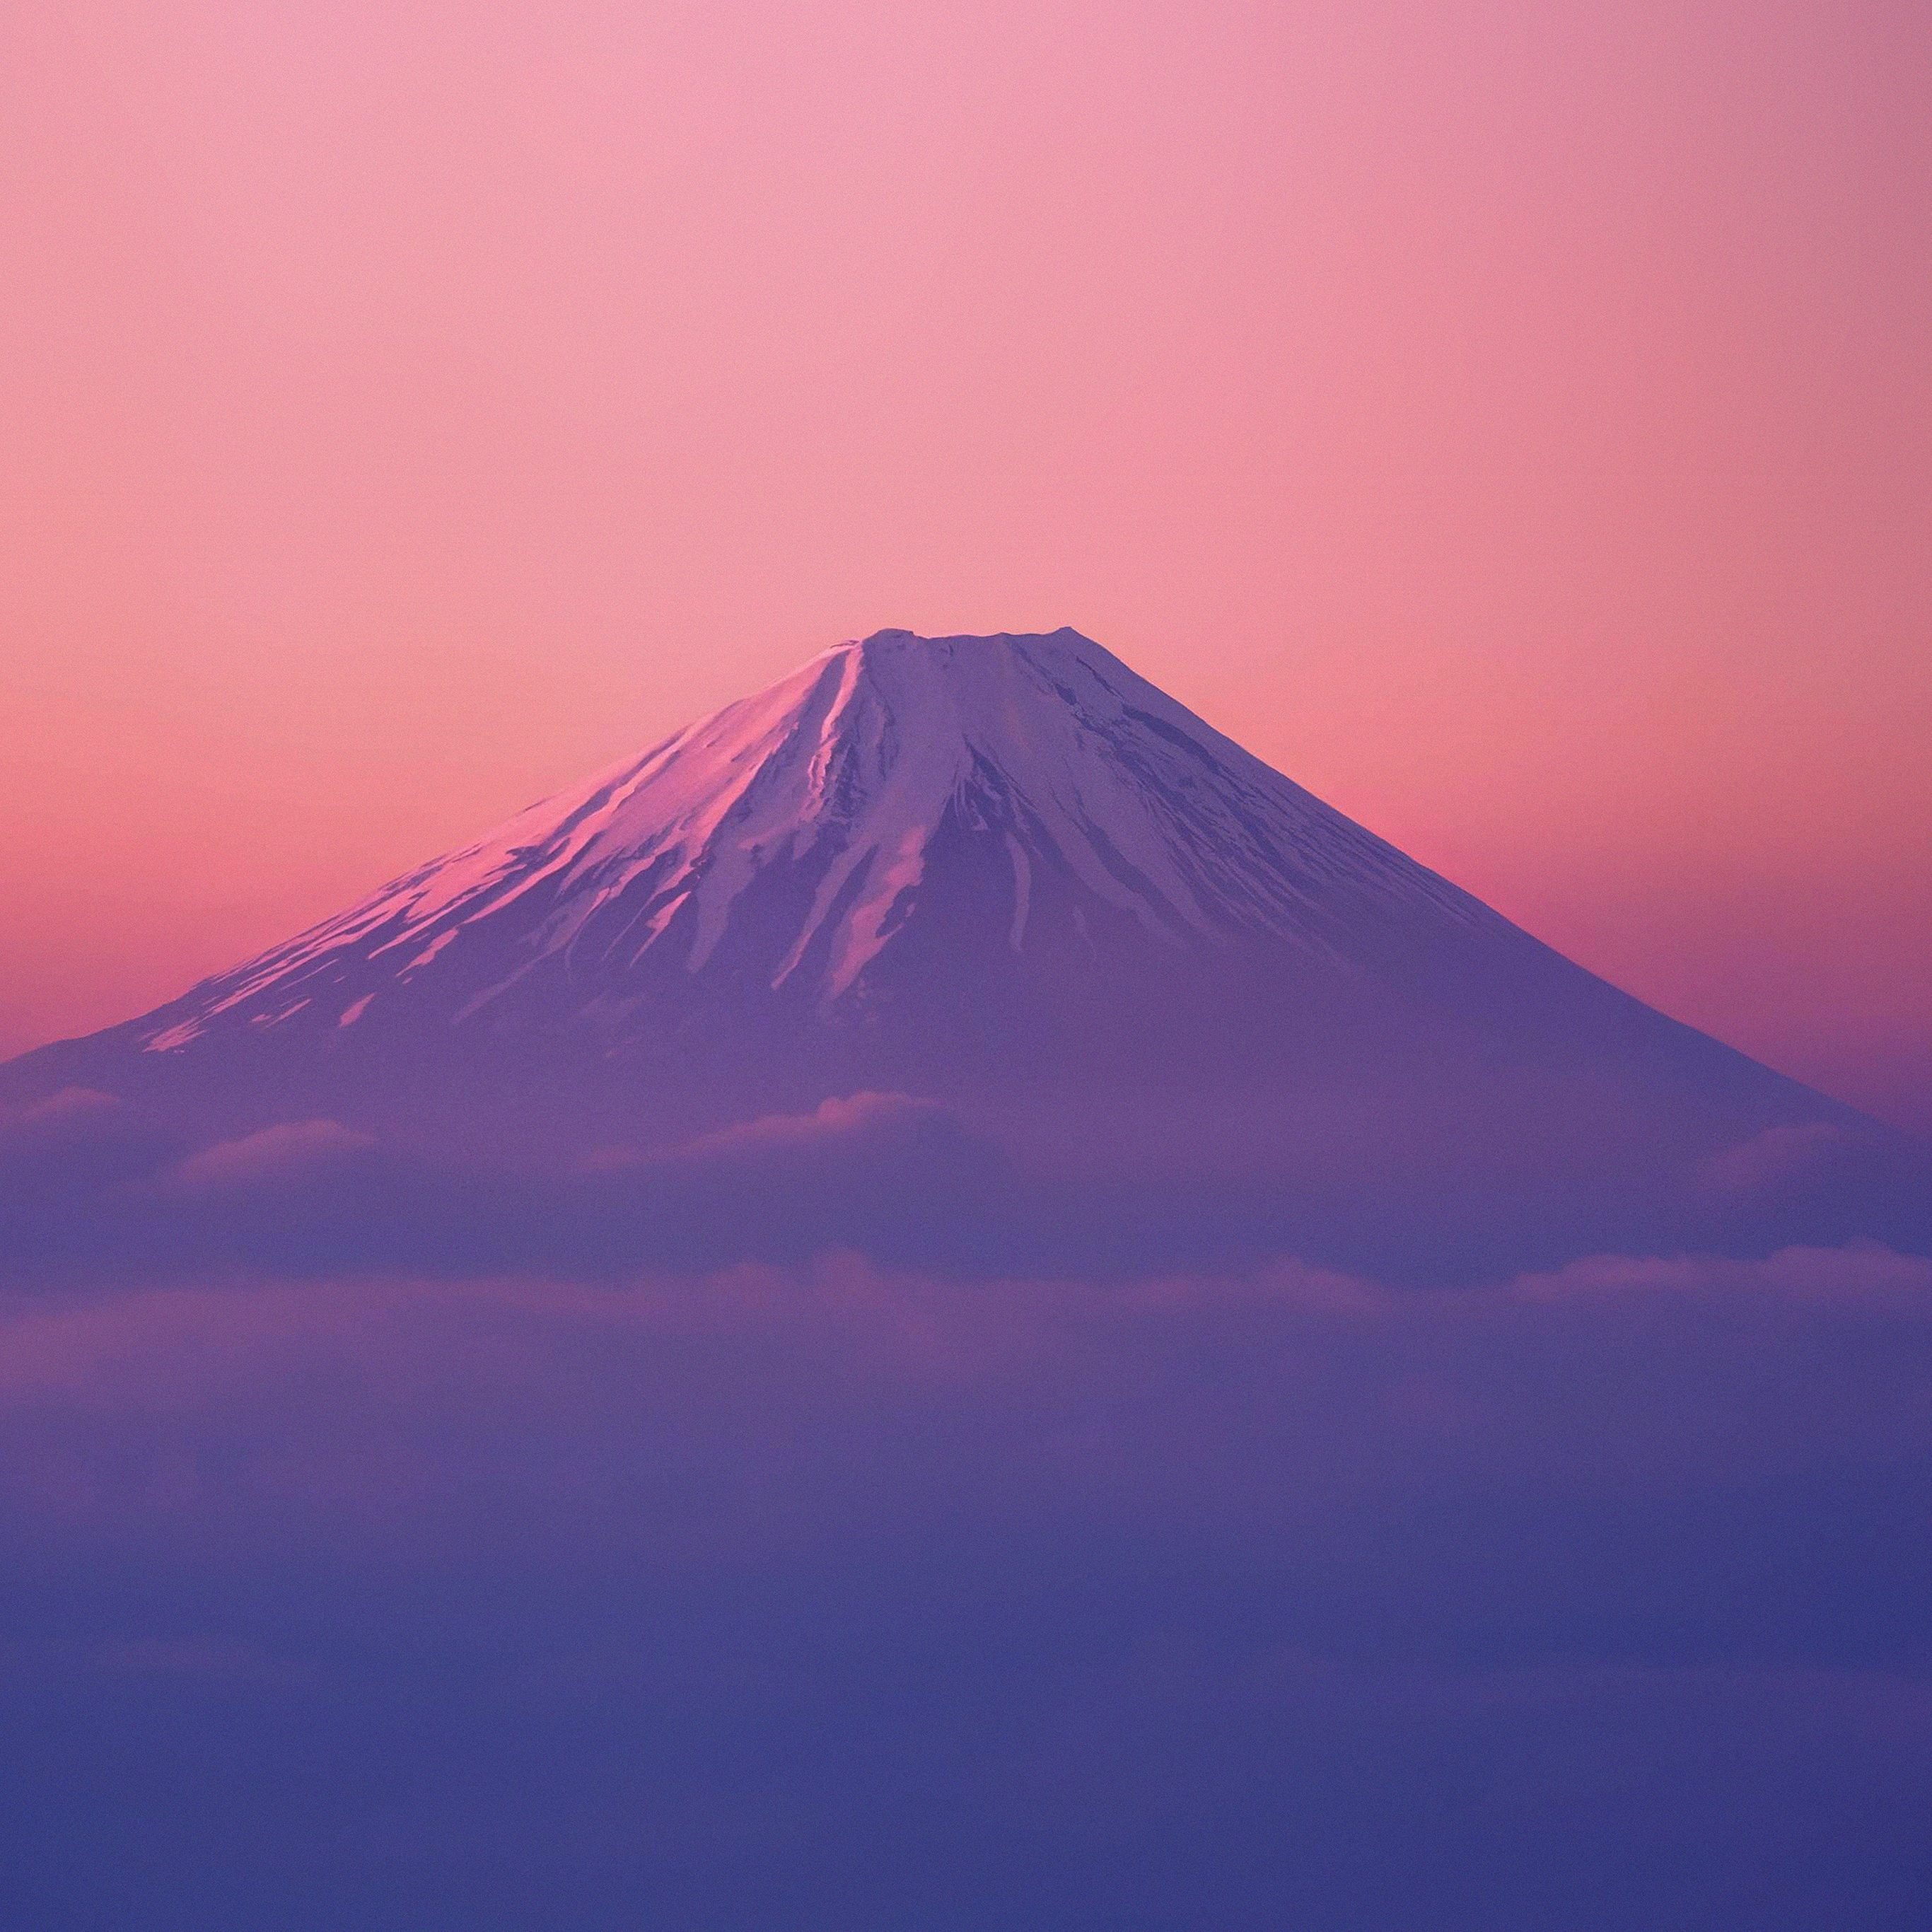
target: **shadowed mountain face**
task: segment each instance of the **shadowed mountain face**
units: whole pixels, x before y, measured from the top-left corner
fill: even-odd
[[[890,631],[825,653],[787,679],[386,886],[358,905],[134,1022],[14,1062],[8,1088],[29,1101],[70,1088],[118,1096],[200,1144],[307,1120],[408,1144],[416,1157],[541,1166],[572,1196],[556,1216],[603,1228],[741,1223],[748,1252],[785,1216],[793,1242],[878,1248],[889,1221],[924,1260],[1010,1267],[1058,1256],[1132,1270],[1294,1252],[1436,1276],[1556,1260],[1594,1248],[1765,1247],[1797,1239],[1924,1240],[1918,1155],[1900,1138],[1621,994],[1292,784],[1074,632],[928,640]],[[691,1153],[738,1135],[814,1150],[826,1171],[790,1182],[734,1167],[704,1208]],[[626,1166],[682,1160],[684,1194]],[[446,1199],[416,1211],[478,1225],[476,1210]]]

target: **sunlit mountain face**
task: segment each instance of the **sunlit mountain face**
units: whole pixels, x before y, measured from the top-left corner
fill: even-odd
[[[134,1111],[182,1158],[254,1144],[229,1161],[350,1162],[360,1239],[416,1254],[458,1228],[468,1247],[606,1255],[800,1253],[834,1246],[974,1269],[1069,1262],[1130,1273],[1292,1254],[1444,1280],[1612,1250],[1766,1251],[1795,1240],[1925,1239],[1918,1155],[1900,1138],[1619,993],[1276,772],[1074,631],[928,639],[891,630],[831,650],[790,676],[388,884],[356,905],[136,1021],[14,1062],[7,1088],[31,1103],[74,1090]]]

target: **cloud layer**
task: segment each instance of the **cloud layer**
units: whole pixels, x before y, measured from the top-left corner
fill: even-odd
[[[229,1277],[18,1290],[0,1308],[0,1520],[13,1570],[6,1718],[26,1793],[7,1829],[45,1922],[215,1927],[634,1925],[1191,1927],[1904,1927],[1928,1894],[1918,1802],[1932,1764],[1932,1574],[1922,1527],[1932,1495],[1932,1264],[1875,1250],[1787,1252],[1761,1262],[1594,1261],[1485,1288],[1417,1294],[1288,1262],[1214,1279],[945,1281],[845,1258],[617,1280]],[[196,1168],[208,1187],[266,1158],[353,1164],[367,1149],[315,1135]]]
[[[1460,1167],[1455,1150],[1483,1138],[1482,1120],[1438,1120],[1400,1147],[1346,1114],[1248,1120],[1096,1116],[1078,1134],[1014,1119],[996,1120],[898,1094],[857,1093],[801,1114],[755,1120],[675,1146],[614,1148],[544,1160],[432,1150],[320,1118],[292,1120],[219,1140],[106,1095],[74,1089],[0,1117],[0,1241],[17,1271],[52,1280],[238,1270],[301,1276],[393,1270],[465,1277],[508,1271],[619,1280],[643,1269],[701,1274],[748,1263],[796,1267],[830,1252],[859,1252],[882,1267],[976,1282],[1020,1274],[1090,1279],[1250,1269],[1286,1255],[1408,1284],[1468,1285],[1601,1251],[1746,1254],[1874,1236],[1916,1252],[1932,1252],[1932,1166],[1905,1138],[1825,1124],[1772,1129],[1678,1176],[1534,1172]]]

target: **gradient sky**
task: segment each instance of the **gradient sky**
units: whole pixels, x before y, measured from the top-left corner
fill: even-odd
[[[1900,1119],[1932,1126],[1932,14],[1904,1],[1546,8],[1531,0],[980,3],[371,4],[369,0],[16,0],[0,35],[0,641],[9,676],[0,722],[0,1052],[122,1018],[352,899],[383,878],[850,634],[1078,626],[1307,785],[1630,989],[1787,1069]]]

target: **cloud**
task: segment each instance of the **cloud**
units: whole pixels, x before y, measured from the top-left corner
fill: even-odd
[[[23,1287],[0,1299],[0,1537],[9,1553],[8,1671],[0,1674],[29,1874],[85,1919],[116,1923],[166,1870],[200,1925],[324,1927],[359,1898],[382,1925],[622,1924],[643,1895],[682,1924],[1271,1926],[1288,1901],[1305,1922],[1531,1928],[1681,1922],[1750,1932],[1884,1924],[1922,1875],[1916,1793],[1932,1772],[1932,1574],[1921,1554],[1932,1481],[1932,1263],[1864,1248],[1729,1262],[1598,1258],[1478,1288],[1421,1292],[1300,1264],[1142,1280],[935,1277],[844,1256],[627,1278],[237,1276]],[[318,1135],[278,1145],[325,1160],[367,1153]]]
[[[331,1179],[358,1156],[372,1154],[380,1145],[375,1137],[325,1119],[278,1124],[238,1139],[216,1144],[184,1158],[164,1172],[157,1181],[158,1189],[191,1193],[219,1192],[302,1179]]]
[[[428,1147],[325,1116],[268,1124],[212,1142],[104,1094],[75,1091],[0,1118],[0,1235],[15,1262],[52,1281],[226,1269],[314,1276],[389,1269],[465,1278],[506,1272],[614,1279],[656,1268],[703,1274],[745,1263],[795,1268],[820,1254],[860,1253],[880,1268],[970,1281],[1232,1274],[1284,1258],[1414,1287],[1462,1287],[1606,1251],[1753,1255],[1864,1239],[1932,1252],[1932,1166],[1908,1138],[1819,1122],[1774,1127],[1687,1169],[1666,1157],[1636,1179],[1619,1166],[1592,1183],[1504,1182],[1453,1158],[1467,1124],[1412,1120],[1412,1142],[1390,1147],[1367,1119],[1313,1103],[1233,1119],[1216,1109],[1100,1109],[1077,1128],[1010,1111],[995,1116],[891,1091],[859,1091],[667,1146],[606,1147],[586,1160],[576,1143],[520,1151]]]
[[[1820,1120],[1775,1126],[1712,1157],[1705,1165],[1704,1178],[1710,1186],[1724,1192],[1748,1196],[1815,1170],[1844,1150],[1856,1138],[1835,1123]]]
[[[1552,1187],[1499,1196],[1384,1160],[1374,1174],[1328,1168],[1299,1140],[1285,1150],[1262,1120],[1204,1136],[1187,1118],[1098,1121],[1084,1138],[888,1092],[857,1092],[798,1114],[755,1119],[670,1147],[605,1148],[590,1160],[434,1150],[322,1118],[275,1124],[202,1145],[109,1096],[74,1094],[0,1123],[0,1228],[16,1265],[56,1280],[106,1277],[134,1269],[189,1275],[220,1268],[312,1275],[394,1270],[473,1277],[506,1272],[620,1277],[642,1269],[706,1273],[747,1262],[792,1267],[827,1252],[859,1252],[881,1268],[980,1282],[1012,1275],[1130,1280],[1252,1269],[1282,1256],[1408,1286],[1463,1286],[1612,1248],[1764,1255],[1784,1246],[1840,1244],[1889,1229],[1889,1246],[1932,1251],[1932,1174],[1911,1142],[1820,1124],[1774,1128],[1706,1162],[1687,1190],[1662,1175],[1615,1209]]]
[[[186,1151],[185,1137],[137,1106],[110,1095],[71,1087],[33,1104],[0,1107],[0,1264],[17,1269],[39,1265],[62,1273],[92,1268],[100,1250],[125,1251],[124,1210],[118,1204],[123,1192]]]
[[[952,1117],[939,1103],[901,1094],[864,1090],[847,1096],[830,1097],[805,1115],[767,1115],[697,1137],[680,1150],[686,1157],[698,1160],[719,1155],[752,1154],[818,1145],[876,1131],[944,1125]]]
[[[718,1485],[694,1519],[706,1541],[808,1525],[817,1501],[884,1513],[946,1489],[1009,1521],[1094,1502],[1143,1524],[1166,1506],[1175,1529],[1217,1516],[1279,1526],[1384,1488],[1477,1496],[1493,1480],[1524,1498],[1614,1501],[1776,1481],[1820,1466],[1892,1466],[1932,1451],[1932,1263],[1879,1250],[1787,1252],[1761,1262],[1598,1259],[1484,1289],[1415,1293],[1285,1263],[1243,1276],[1127,1284],[998,1280],[968,1288],[833,1256],[802,1269],[746,1267],[713,1276],[651,1276],[622,1284],[507,1278],[466,1284],[400,1276],[14,1297],[0,1326],[0,1404],[10,1430],[61,1414],[142,1436],[196,1415],[228,1418],[236,1453],[218,1468],[166,1478],[176,1503],[220,1510],[231,1479],[269,1498],[290,1466],[304,1470],[267,1526],[287,1531],[316,1495],[354,1497],[347,1529],[394,1507],[394,1471],[407,1465],[427,1496],[473,1484],[478,1468],[512,1466],[531,1479],[533,1516],[561,1506],[543,1486],[556,1472],[634,1472],[654,1431],[697,1486]],[[71,1493],[110,1497],[114,1470],[130,1481],[129,1522],[145,1518],[168,1460],[158,1435],[146,1454],[115,1452]],[[743,1513],[740,1456],[775,1488]],[[802,1432],[847,1460],[787,1462]],[[480,1528],[538,1534],[510,1509]],[[632,1528],[647,1540],[662,1531],[645,1512]],[[1025,1463],[1028,1479],[1007,1493],[1003,1474]]]
[[[0,1108],[0,1136],[9,1146],[45,1138],[67,1138],[104,1120],[126,1118],[135,1111],[128,1102],[110,1094],[85,1088],[67,1087],[38,1100],[24,1102]]]
[[[98,1186],[150,1167],[178,1148],[182,1138],[140,1106],[113,1095],[71,1086],[36,1102],[0,1106],[0,1198],[36,1184]]]
[[[128,1134],[118,1112],[35,1142],[32,1160],[16,1164],[14,1258],[56,1276],[104,1276],[134,1268],[178,1273],[223,1265],[310,1274],[399,1268],[472,1276],[518,1268],[572,1274],[666,1267],[704,1270],[745,1260],[795,1264],[818,1253],[854,1247],[902,1265],[986,1269],[999,1258],[1004,1240],[1036,1214],[1024,1176],[993,1142],[952,1111],[900,1095],[864,1093],[827,1102],[809,1114],[761,1119],[670,1148],[606,1150],[590,1161],[551,1167],[433,1153],[321,1118],[285,1124],[190,1150],[171,1137]],[[8,1205],[4,1161],[0,1160],[0,1209]]]

